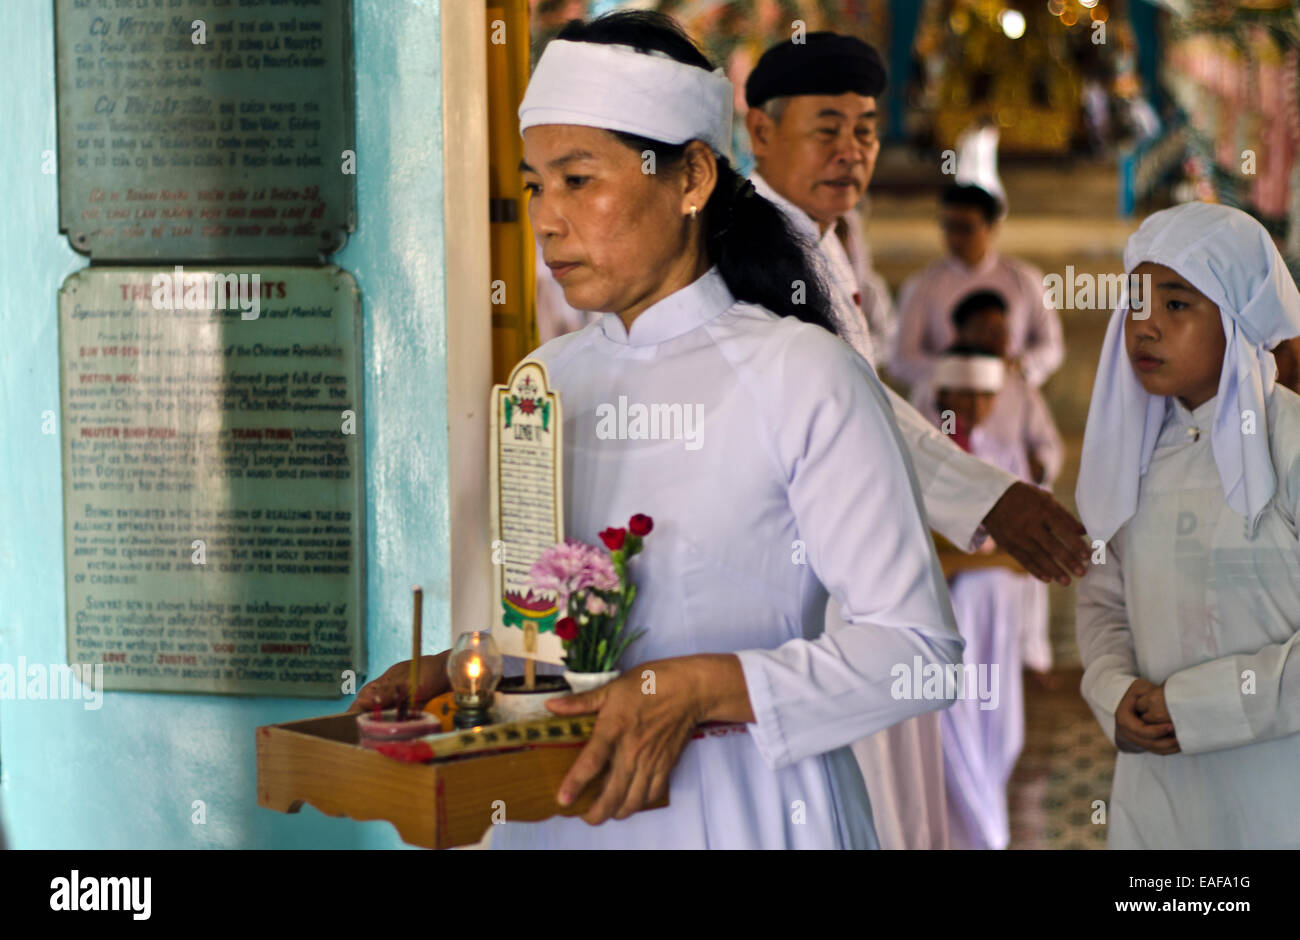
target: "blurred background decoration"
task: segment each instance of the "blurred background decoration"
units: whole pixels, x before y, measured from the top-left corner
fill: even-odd
[[[891,85],[880,105],[885,146],[873,189],[937,185],[937,154],[955,146],[961,134],[989,118],[999,131],[1002,158],[1100,159],[1115,167],[1118,211],[1124,217],[1190,198],[1221,201],[1250,211],[1275,233],[1294,271],[1300,269],[1300,110],[1300,15],[1294,0],[882,0],[531,0],[534,55],[571,18],[589,18],[614,9],[654,9],[676,16],[714,62],[723,65],[737,87],[736,163],[744,173],[753,167],[743,128],[743,84],[759,54],[772,44],[790,38],[794,23],[856,35],[879,47],[889,65]]]

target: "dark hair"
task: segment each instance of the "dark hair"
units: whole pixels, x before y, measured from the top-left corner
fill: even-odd
[[[715,264],[731,292],[739,301],[760,305],[780,315],[812,323],[836,334],[829,290],[811,259],[817,249],[793,229],[779,208],[755,192],[724,157],[717,157],[718,182],[703,209],[706,245],[710,263]],[[681,63],[712,71],[713,66],[672,17],[652,11],[623,11],[606,14],[588,22],[572,19],[555,38],[572,41],[627,45],[643,53],[661,52]],[[681,164],[687,143],[674,145],[623,132],[611,131],[619,140],[636,150],[653,152],[656,165],[671,168]],[[804,303],[796,303],[792,296],[797,282],[803,284]]]
[[[991,290],[980,290],[968,294],[958,302],[951,315],[951,319],[954,326],[959,329],[969,320],[977,314],[993,309],[1000,310],[1004,315],[1007,311],[1007,303],[1002,294]]]
[[[971,207],[979,210],[987,223],[991,224],[996,221],[1001,212],[1001,203],[995,196],[982,188],[974,185],[953,183],[946,187],[941,193],[940,202],[942,206]]]

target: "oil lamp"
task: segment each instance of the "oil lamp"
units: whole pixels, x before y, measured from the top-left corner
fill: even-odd
[[[494,692],[502,674],[503,663],[501,654],[489,631],[469,631],[457,637],[447,664],[449,681],[453,691],[456,710],[454,722],[457,729],[489,724],[488,708],[492,703]]]

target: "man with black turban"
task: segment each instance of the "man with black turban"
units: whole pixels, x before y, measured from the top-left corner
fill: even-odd
[[[874,365],[877,355],[886,355],[892,343],[894,317],[887,286],[873,271],[859,215],[852,210],[863,200],[880,145],[876,135],[876,99],[886,87],[886,72],[877,50],[858,39],[829,32],[813,32],[801,42],[788,41],[768,49],[751,73],[745,87],[749,113],[746,120],[759,170],[752,178],[757,192],[786,209],[797,208],[806,218],[792,217],[798,228],[818,243],[828,263],[841,335]],[[863,144],[862,160],[837,160],[846,131]]]
[[[886,72],[877,50],[856,38],[818,31],[773,47],[762,56],[746,82],[747,125],[757,166],[751,179],[757,192],[783,209],[793,226],[817,246],[834,298],[834,311],[841,336],[865,358],[874,363],[873,333],[885,334],[879,312],[888,310],[888,291],[870,269],[856,208],[866,192],[879,151],[876,100],[886,85]],[[1088,557],[1083,529],[1050,495],[968,455],[893,392],[888,393],[919,480],[930,526],[963,550],[974,550],[987,534],[1035,574],[1068,583],[1068,571],[1081,574]],[[887,848],[946,848],[949,844],[938,712],[932,712],[901,723],[853,745],[865,779],[881,844]],[[833,604],[827,618],[832,625],[838,617]],[[880,564],[879,559],[863,559],[862,564]]]

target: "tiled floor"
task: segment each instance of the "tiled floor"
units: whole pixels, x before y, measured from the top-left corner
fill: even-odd
[[[1057,687],[1049,692],[1026,680],[1026,744],[1012,778],[1009,795],[1012,849],[1104,849],[1107,828],[1092,821],[1097,815],[1096,800],[1108,803],[1115,753],[1078,693],[1081,672],[1076,668],[1052,674]]]

